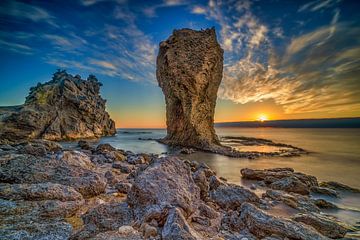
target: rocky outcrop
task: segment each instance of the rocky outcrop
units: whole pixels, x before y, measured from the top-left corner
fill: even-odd
[[[105,100],[100,97],[100,88],[102,85],[94,76],[90,75],[87,80],[81,79],[79,75],[73,76],[65,72],[60,70],[54,74],[52,80],[43,84],[39,83],[37,86],[30,88],[30,92],[26,99],[25,103],[14,111],[10,111],[0,112],[0,138],[3,142],[8,141],[17,141],[21,139],[28,139],[41,138],[51,140],[58,140],[84,138],[94,138],[102,136],[115,134],[115,126],[114,121],[110,119],[109,115],[105,109]]]
[[[155,155],[137,154],[117,149],[108,144],[93,145],[82,141],[76,149],[63,149],[58,144],[41,140],[37,140],[33,142],[0,146],[0,239],[126,239],[130,240],[151,239],[189,239],[194,240],[213,239],[327,239],[326,237],[338,238],[344,236],[349,229],[336,219],[322,213],[317,206],[331,207],[328,202],[311,199],[311,195],[298,194],[288,190],[284,191],[269,189],[272,184],[260,186],[261,180],[253,185],[258,184],[259,188],[255,193],[245,187],[229,183],[224,178],[218,177],[206,164],[183,160],[175,156],[159,157]],[[312,176],[296,173],[291,169],[269,169],[252,174],[247,170],[248,175],[258,179],[265,179],[271,175],[274,182],[296,176],[298,180],[307,186],[317,186]],[[285,219],[274,215],[274,211],[281,209],[283,204],[288,206],[282,214],[288,214]],[[257,193],[267,190],[260,198]],[[303,214],[294,215],[299,212]]]
[[[167,135],[163,142],[172,145],[187,146],[202,149],[208,149],[212,145],[218,145],[219,141],[215,133],[213,121],[218,88],[222,79],[223,63],[223,51],[217,41],[216,37],[215,28],[198,31],[187,29],[175,30],[171,36],[165,41],[161,42],[159,52],[157,59],[157,69],[156,73],[158,82],[165,96],[166,105],[167,127]]]

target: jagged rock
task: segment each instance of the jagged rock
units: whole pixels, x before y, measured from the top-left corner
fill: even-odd
[[[169,157],[165,158],[161,158],[154,161],[143,171],[136,177],[127,197],[127,201],[134,210],[136,218],[141,221],[148,222],[155,218],[158,222],[164,221],[163,217],[167,215],[168,210],[173,207],[178,207],[182,209],[187,216],[188,216],[195,211],[200,199],[200,190],[194,182],[191,175],[189,167],[182,161],[176,157]]]
[[[0,181],[4,183],[14,183],[21,184],[25,183],[30,184],[49,182],[56,183],[72,187],[85,197],[89,197],[97,195],[105,191],[106,183],[106,179],[102,176],[94,171],[94,166],[87,155],[76,151],[65,151],[57,155],[51,155],[43,157],[35,156],[27,154],[18,154],[22,151],[21,149],[15,153],[14,152],[1,156],[0,167]]]
[[[82,195],[76,191],[71,187],[59,184],[52,183],[48,182],[49,183],[27,184],[6,184],[0,183],[0,197],[4,199],[13,200],[29,200],[33,201],[44,200],[49,200],[72,201],[78,201],[82,200]]]
[[[273,182],[269,185],[270,187],[271,188],[277,190],[282,190],[287,192],[291,192],[298,193],[304,195],[308,195],[309,193],[309,188],[303,183],[295,177],[286,177]]]
[[[115,190],[116,188],[118,192],[127,194],[131,188],[132,184],[127,182],[121,182],[117,183],[114,187],[115,187]]]
[[[120,162],[116,162],[112,164],[112,167],[116,169],[118,169],[123,173],[131,173],[134,169],[135,171],[135,166],[126,164],[127,163]]]
[[[338,193],[334,190],[330,188],[323,187],[319,187],[315,186],[310,188],[311,192],[321,194],[335,197],[339,197]]]
[[[258,205],[260,203],[260,199],[258,198],[256,194],[240,186],[233,184],[228,184],[226,185],[221,185],[214,190],[210,192],[210,198],[221,207],[226,210],[230,209],[235,210],[239,207],[245,202],[250,202]]]
[[[324,187],[329,188],[335,190],[348,191],[358,193],[360,193],[360,190],[346,185],[344,184],[332,181],[328,181],[330,182],[324,182],[320,183],[320,187]]]
[[[78,145],[81,149],[86,150],[91,150],[93,149],[90,145],[88,141],[80,140],[78,143]]]
[[[334,204],[323,199],[316,199],[315,201],[314,199],[314,204],[318,207],[324,209],[338,209],[338,207]]]
[[[270,198],[270,199],[282,202],[287,205],[302,212],[319,212],[320,210],[311,199],[307,196],[305,196],[297,194],[289,194],[282,191],[274,190],[268,190],[263,194],[263,198]]]
[[[223,61],[223,51],[217,41],[216,38],[215,28],[198,31],[188,29],[174,30],[173,34],[165,41],[161,42],[157,59],[157,68],[156,73],[158,82],[165,96],[166,105],[167,127],[167,135],[163,142],[168,144],[201,149],[208,149],[213,145],[219,145],[219,141],[215,133],[213,121],[218,88],[222,79]]]
[[[260,170],[256,170],[245,168],[240,171],[243,179],[247,179],[254,180],[263,181],[267,186],[276,190],[283,190],[289,192],[293,192],[301,194],[306,195],[310,193],[310,189],[314,187],[318,187],[318,183],[316,177],[298,172],[294,172],[293,168],[279,168]]]
[[[24,104],[11,113],[5,114],[0,118],[3,126],[0,130],[0,138],[3,142],[8,141],[17,141],[20,139],[28,139],[41,138],[49,140],[56,140],[99,137],[106,135],[112,135],[116,133],[114,121],[111,120],[105,109],[105,100],[101,98],[99,91],[102,84],[94,77],[90,77],[86,80],[75,78],[64,71],[57,71],[52,80],[43,84],[39,84],[35,87],[31,88]]]
[[[198,240],[202,239],[192,228],[187,222],[185,218],[181,212],[178,208],[174,208],[170,210],[170,211],[162,231],[162,239],[167,240],[177,240],[181,239],[186,240]]]
[[[312,214],[299,214],[295,215],[292,219],[295,221],[304,223],[313,227],[318,231],[324,235],[330,238],[340,238],[344,237],[347,231],[347,228],[346,228],[340,224],[335,220],[320,214],[310,213]]]
[[[8,240],[39,239],[60,240],[65,239],[69,239],[72,231],[72,227],[69,223],[56,221],[57,222],[45,222],[39,223],[33,222],[30,224],[23,225],[21,224],[2,225],[0,229],[0,239]]]
[[[209,188],[209,182],[206,176],[206,174],[204,170],[203,169],[199,169],[192,175],[194,181],[200,189],[200,195],[202,199],[204,199],[208,196]]]
[[[131,210],[126,203],[111,203],[107,204],[102,204],[91,210],[87,213],[82,216],[83,221],[86,226],[80,232],[76,234],[76,239],[87,239],[94,236],[100,232],[113,231],[119,229],[119,227],[124,226],[131,225],[133,219],[133,215]]]
[[[286,237],[290,239],[307,240],[323,240],[328,239],[308,226],[284,218],[276,217],[272,216],[259,209],[253,205],[249,203],[242,204],[240,212],[241,212],[240,217],[241,221],[243,221],[244,227],[249,228],[250,232],[260,238],[264,238],[273,234],[278,235],[282,237]]]

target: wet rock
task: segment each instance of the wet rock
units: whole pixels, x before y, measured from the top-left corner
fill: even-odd
[[[310,188],[319,186],[316,177],[297,172],[296,172],[291,168],[280,168],[260,170],[256,170],[245,168],[240,171],[243,179],[257,180],[263,182],[267,186],[276,190],[283,190],[289,192],[293,192],[305,195],[309,194]]]
[[[307,186],[295,177],[286,177],[273,182],[269,185],[270,187],[271,188],[277,190],[282,190],[287,192],[291,192],[298,193],[303,195],[307,195],[309,194],[309,190]]]
[[[176,157],[169,157],[165,158],[161,158],[154,161],[143,171],[136,177],[127,197],[127,201],[134,210],[136,218],[142,221],[150,221],[155,218],[159,223],[162,219],[156,219],[166,216],[168,209],[172,207],[178,207],[182,209],[187,216],[194,212],[198,204],[200,197],[200,190],[194,182],[190,173],[189,167],[182,161]]]
[[[256,194],[240,186],[233,184],[229,184],[225,185],[220,185],[217,189],[210,192],[210,198],[222,208],[226,210],[230,209],[235,210],[239,207],[245,202],[249,202],[253,203],[257,205],[260,203],[260,199],[258,198]]]
[[[162,239],[167,240],[176,240],[180,239],[191,240],[195,240],[202,239],[192,228],[187,222],[181,211],[177,208],[174,208],[170,210],[170,211],[162,231]]]
[[[324,182],[320,183],[320,187],[324,187],[329,188],[335,190],[348,191],[358,193],[360,193],[360,190],[346,185],[344,184],[332,181],[328,181],[330,182]]]
[[[78,147],[79,147],[84,150],[91,150],[93,149],[90,145],[88,141],[80,140],[78,143]]]
[[[99,153],[105,153],[109,152],[116,151],[116,147],[115,149],[114,147],[107,143],[103,144],[99,144],[96,148],[96,152]]]
[[[198,31],[188,29],[174,30],[173,34],[165,41],[161,42],[157,59],[157,69],[156,73],[158,82],[165,96],[166,105],[167,127],[167,135],[164,142],[171,145],[176,145],[186,147],[194,147],[200,149],[208,149],[213,145],[219,145],[218,139],[215,133],[213,121],[218,88],[222,79],[223,59],[223,51],[217,41],[216,38],[215,28]]]
[[[76,234],[76,239],[86,239],[94,236],[101,232],[118,230],[122,226],[131,225],[133,218],[132,212],[126,203],[109,203],[107,204],[102,204],[91,210],[87,213],[82,216],[83,221],[86,226],[80,232]]]
[[[316,199],[315,201],[314,199],[314,204],[318,207],[322,209],[338,209],[338,207],[334,204],[323,199]]]
[[[47,153],[47,151],[44,145],[40,144],[28,143],[26,145],[22,146],[19,152],[20,153],[28,154],[36,156],[45,156]]]
[[[320,194],[336,197],[339,197],[337,192],[334,190],[330,188],[320,187],[315,186],[310,188],[311,192],[315,193]]]
[[[324,235],[330,238],[340,238],[344,237],[348,229],[344,227],[340,224],[334,219],[330,219],[330,218],[320,214],[311,213],[313,214],[299,214],[295,215],[292,219],[295,221],[304,223],[313,227],[319,232]]]
[[[286,237],[290,239],[308,240],[310,239],[319,240],[323,240],[327,239],[326,237],[317,232],[311,228],[299,223],[284,218],[276,217],[270,215],[259,209],[255,206],[249,203],[245,203],[241,206],[240,215],[240,219],[243,221],[244,227],[248,228],[250,232],[260,238],[263,238],[274,234],[282,237]]]
[[[100,97],[100,87],[102,84],[93,76],[89,76],[88,80],[76,78],[64,71],[58,71],[54,75],[52,80],[43,84],[39,83],[36,87],[32,87],[28,96],[27,96],[24,104],[18,107],[16,111],[10,111],[1,121],[3,126],[0,130],[0,139],[3,141],[11,141],[15,142],[21,140],[41,138],[49,140],[62,140],[82,138],[92,138],[107,135],[114,135],[116,131],[114,121],[111,120],[105,109],[105,100]]]
[[[282,202],[287,205],[302,212],[319,212],[320,210],[308,196],[305,196],[297,194],[288,194],[282,191],[272,190],[267,190],[263,195],[263,197]]]

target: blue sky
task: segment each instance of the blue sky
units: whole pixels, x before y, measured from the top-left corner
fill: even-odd
[[[0,105],[13,105],[23,103],[29,88],[37,83],[50,80],[53,72],[58,68],[65,68],[69,73],[78,74],[85,78],[90,74],[95,74],[104,84],[101,95],[108,100],[108,108],[118,127],[159,127],[165,124],[165,110],[163,96],[155,78],[155,65],[159,42],[167,39],[174,29],[185,28],[201,29],[215,26],[219,42],[225,51],[223,80],[219,90],[215,121],[255,120],[258,115],[265,114],[272,119],[360,116],[360,40],[359,17],[360,1],[343,0],[299,1],[212,1],[165,0],[161,1],[92,0],[64,1],[4,1],[0,1],[0,84]]]

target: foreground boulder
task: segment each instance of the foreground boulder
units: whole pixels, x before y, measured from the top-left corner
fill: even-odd
[[[100,87],[102,84],[92,75],[86,80],[81,79],[79,75],[73,76],[63,71],[58,71],[54,75],[52,80],[43,84],[40,83],[36,86],[31,88],[24,104],[7,110],[0,111],[1,126],[0,131],[0,138],[3,142],[7,141],[12,142],[22,139],[28,139],[41,138],[49,140],[58,140],[82,138],[91,138],[116,134],[114,121],[110,119],[109,115],[105,109],[105,100],[100,97]]]
[[[171,36],[165,41],[161,42],[159,52],[157,59],[157,80],[165,96],[166,105],[167,127],[167,135],[163,142],[168,144],[181,146],[194,147],[200,149],[208,149],[210,145],[219,144],[218,138],[215,133],[213,121],[218,88],[222,79],[223,63],[223,51],[217,41],[216,37],[215,28],[198,31],[187,29],[175,30]]]
[[[322,235],[311,228],[299,223],[283,218],[275,217],[268,214],[249,203],[244,203],[241,207],[240,219],[244,223],[244,227],[248,228],[251,233],[260,238],[269,237],[273,234],[285,238],[303,240],[322,240],[329,239]]]
[[[200,190],[193,180],[190,169],[188,166],[176,157],[170,157],[166,158],[161,158],[156,160],[137,176],[128,194],[127,203],[134,209],[135,217],[142,222],[150,222],[153,218],[160,223],[164,223],[169,210],[175,207],[179,208],[188,216],[195,211],[200,199]]]

